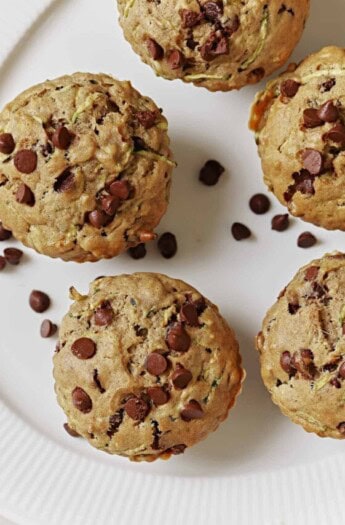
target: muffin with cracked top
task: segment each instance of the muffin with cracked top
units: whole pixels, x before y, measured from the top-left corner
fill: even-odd
[[[217,308],[187,283],[158,274],[139,273],[98,279],[91,283],[89,295],[83,296],[72,290],[74,301],[60,328],[58,351],[54,357],[54,374],[58,401],[68,417],[68,429],[86,438],[91,445],[108,453],[121,455],[135,461],[150,461],[160,458],[166,459],[173,454],[180,454],[215,430],[226,417],[240,391],[244,375],[238,345],[234,333],[221,316]]]
[[[283,65],[291,54],[302,33],[309,10],[309,0],[290,0],[286,3],[279,0],[249,0],[230,2],[223,0],[210,1],[200,0],[165,0],[158,2],[147,0],[118,0],[119,20],[126,38],[142,60],[153,68],[156,74],[171,80],[178,79],[209,89],[210,91],[238,89],[246,85],[257,82]]]
[[[122,82],[104,74],[77,73],[32,87],[8,104],[0,114],[0,220],[23,243],[46,255],[81,262],[110,258],[140,243],[152,240],[155,236],[153,232],[167,208],[173,163],[167,133],[167,121],[152,100],[141,95],[127,82]]]
[[[257,337],[257,348],[260,354],[261,372],[264,382],[272,397],[273,402],[279,406],[282,412],[294,422],[303,426],[306,431],[315,433],[322,437],[345,439],[345,254],[335,252],[313,261],[299,270],[297,274],[283,291],[264,319],[262,330]]]

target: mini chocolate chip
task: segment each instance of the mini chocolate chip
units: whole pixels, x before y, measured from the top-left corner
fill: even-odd
[[[108,196],[103,196],[101,200],[101,207],[104,212],[109,216],[113,217],[115,214],[121,203],[119,198],[115,196],[110,195]]]
[[[337,427],[337,428],[341,434],[345,435],[345,422],[341,422]]]
[[[67,424],[69,423],[65,423],[63,426],[63,427],[68,434],[73,437],[80,437],[80,434],[79,434],[73,429]]]
[[[312,233],[308,232],[304,232],[299,235],[297,242],[298,247],[304,248],[308,248],[313,246],[315,245],[317,241],[315,237]]]
[[[73,390],[72,395],[72,400],[73,404],[80,412],[85,413],[89,413],[92,409],[92,401],[90,397],[82,388],[78,387],[77,387]]]
[[[145,129],[149,129],[150,128],[154,125],[156,120],[157,114],[155,111],[145,110],[136,113],[136,117],[139,122]]]
[[[128,249],[128,253],[133,259],[137,260],[141,259],[145,257],[147,253],[146,247],[144,243],[141,243],[136,246]]]
[[[293,98],[297,93],[299,89],[301,84],[298,82],[292,79],[286,79],[281,83],[280,88],[281,95],[288,98]]]
[[[111,438],[114,434],[118,432],[119,428],[123,421],[124,409],[120,409],[120,410],[116,412],[116,413],[109,417],[109,427],[107,433],[107,435]]]
[[[341,388],[341,383],[338,379],[334,377],[334,378],[331,379],[329,383],[333,386],[338,389]]]
[[[269,210],[270,206],[270,202],[267,196],[263,194],[254,194],[256,195],[252,196],[249,202],[250,209],[256,214],[263,214],[267,212]]]
[[[138,397],[131,397],[125,402],[124,408],[128,416],[132,419],[136,421],[143,421],[146,417],[149,412],[149,406],[147,402],[143,399]]]
[[[40,333],[42,338],[48,338],[52,336],[56,333],[57,329],[57,325],[56,325],[49,320],[47,319],[43,321],[40,328]]]
[[[184,407],[181,411],[181,417],[184,421],[188,422],[195,419],[199,419],[203,417],[204,413],[202,408],[200,404],[195,400],[190,400]]]
[[[236,241],[240,241],[248,238],[251,236],[251,232],[249,228],[243,224],[242,223],[234,222],[232,226],[231,231],[233,236]]]
[[[16,194],[16,200],[19,204],[23,204],[27,205],[31,207],[34,206],[35,202],[35,197],[32,191],[26,184],[22,183],[18,188]]]
[[[72,138],[71,134],[65,126],[61,126],[57,128],[52,137],[52,141],[55,147],[62,150],[67,150],[71,144]]]
[[[147,392],[148,395],[154,404],[154,405],[158,406],[166,404],[169,400],[169,395],[163,388],[158,386],[153,386],[155,387],[148,387]]]
[[[221,175],[224,173],[225,169],[218,161],[214,160],[208,160],[202,168],[199,175],[199,180],[204,184],[208,186],[213,186],[217,184]]]
[[[171,69],[174,70],[182,68],[184,64],[185,60],[184,61],[184,56],[180,50],[176,49],[170,52],[168,56],[167,61]]]
[[[104,301],[96,310],[94,314],[94,321],[97,326],[107,326],[111,324],[114,318],[114,312],[112,308],[110,303],[108,301]]]
[[[8,133],[4,133],[0,134],[0,152],[7,155],[11,154],[14,151],[15,147],[15,143],[12,135]]]
[[[328,92],[335,86],[336,82],[337,81],[333,78],[331,79],[330,79],[321,84],[320,90],[322,93],[327,92]]]
[[[37,166],[37,155],[34,151],[30,150],[20,150],[15,154],[14,161],[15,166],[18,171],[25,174],[29,174],[35,171]]]
[[[289,303],[288,306],[288,310],[291,315],[292,315],[296,314],[299,309],[300,309],[300,305],[297,303]]]
[[[339,118],[339,112],[336,106],[334,105],[332,100],[329,100],[320,107],[318,111],[318,116],[322,121],[327,122],[329,123],[334,122]]]
[[[345,143],[345,127],[342,123],[337,123],[337,124],[322,136],[323,140],[326,141],[328,140],[337,143]]]
[[[168,362],[166,358],[161,354],[157,352],[153,352],[147,356],[145,364],[145,367],[150,374],[153,375],[158,376],[164,373],[166,370],[168,366]]]
[[[165,233],[161,235],[158,241],[158,248],[161,254],[164,258],[169,259],[175,256],[177,252],[177,243],[175,235],[169,232],[165,232]]]
[[[307,128],[314,128],[323,125],[324,123],[318,115],[318,110],[314,108],[308,108],[303,111],[303,118],[304,126]]]
[[[213,60],[219,56],[224,55],[229,53],[229,43],[228,38],[224,36],[218,35],[215,32],[210,34],[210,35],[204,44],[200,48],[200,52],[202,59],[209,62]]]
[[[190,347],[191,343],[191,339],[189,335],[186,331],[182,323],[177,322],[170,325],[167,330],[166,341],[167,345],[170,350],[174,350],[180,352],[186,352]]]
[[[124,180],[115,180],[106,187],[107,191],[112,195],[117,197],[121,200],[124,201],[128,199],[130,192],[130,187],[128,182]]]
[[[10,264],[15,266],[19,264],[23,256],[23,252],[21,250],[14,248],[6,248],[4,251],[4,257],[6,260],[6,262]]]
[[[222,15],[223,13],[223,5],[222,1],[209,1],[202,5],[201,7],[204,13],[206,20],[213,22],[217,22]]]
[[[7,263],[6,264],[6,260],[5,257],[1,256],[0,257],[0,271],[1,271],[5,268]]]
[[[292,359],[291,355],[289,351],[285,351],[281,354],[280,361],[280,365],[283,370],[289,375],[292,375],[295,370],[293,366],[292,365]]]
[[[177,365],[177,366],[172,375],[171,379],[174,386],[178,389],[182,389],[186,388],[192,379],[192,373],[181,365]]]
[[[189,325],[194,327],[199,326],[198,312],[196,306],[189,302],[182,305],[179,315],[180,315],[180,321],[185,322]]]
[[[345,379],[345,362],[344,362],[340,365],[339,370],[339,376],[343,379]]]
[[[95,342],[88,338],[84,337],[77,340],[72,344],[71,349],[72,352],[78,359],[85,360],[92,358],[95,354],[97,350]]]
[[[104,212],[99,210],[94,210],[88,214],[88,220],[91,225],[96,228],[99,229],[106,225],[108,223],[109,219],[108,215]]]
[[[180,10],[180,14],[182,21],[182,27],[186,29],[187,28],[192,28],[199,24],[202,20],[203,19],[203,15],[202,14],[192,10],[188,9],[182,9]]]
[[[272,230],[278,231],[279,232],[285,231],[289,226],[289,215],[287,214],[278,214],[272,218],[271,224]]]
[[[66,169],[62,174],[58,176],[54,183],[53,187],[55,192],[62,193],[72,190],[75,186],[75,178],[74,174],[69,170],[71,169]]]
[[[34,311],[38,313],[42,313],[44,312],[49,308],[50,304],[50,300],[49,296],[45,293],[37,290],[33,290],[30,295],[29,299],[29,303],[31,307]]]
[[[309,349],[303,349],[302,348],[301,353],[302,360],[305,365],[305,366],[309,366],[313,361],[314,360],[314,356],[313,352]]]
[[[311,266],[307,268],[304,279],[308,281],[312,281],[317,277],[319,269],[319,267],[315,266]]]
[[[323,168],[324,162],[322,154],[318,151],[313,149],[308,149],[303,150],[302,155],[303,167],[313,175],[318,175],[322,172]]]
[[[169,452],[174,455],[178,455],[183,454],[187,447],[186,445],[182,444],[177,444],[179,445],[174,445],[174,446],[167,450],[167,452]]]
[[[164,55],[164,51],[162,47],[153,39],[152,38],[148,38],[146,42],[147,48],[153,60],[157,61],[163,59]]]
[[[12,232],[11,231],[6,229],[0,221],[0,242],[9,240],[12,236]]]

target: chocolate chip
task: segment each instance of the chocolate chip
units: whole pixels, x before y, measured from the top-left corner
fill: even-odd
[[[169,259],[175,256],[177,252],[177,243],[175,235],[169,232],[165,232],[165,233],[161,235],[158,241],[158,248],[161,254],[164,258]]]
[[[56,333],[57,329],[57,325],[53,324],[50,320],[47,319],[43,321],[40,328],[40,333],[42,338],[48,338],[52,336]]]
[[[215,33],[211,33],[206,41],[200,48],[200,53],[202,58],[206,61],[211,61],[221,55],[229,54],[229,41],[225,36],[219,35]]]
[[[337,428],[342,435],[345,435],[345,422],[341,422],[337,427]]]
[[[16,194],[16,200],[18,203],[27,205],[31,207],[34,206],[35,202],[35,197],[32,191],[26,184],[22,183],[18,188]]]
[[[204,13],[206,20],[213,22],[215,22],[219,20],[223,13],[223,5],[222,1],[209,1],[202,5],[201,7]]]
[[[334,105],[332,100],[328,101],[322,105],[318,111],[318,116],[322,121],[327,122],[329,123],[334,122],[339,118],[339,112],[336,106]]]
[[[9,240],[12,236],[12,232],[11,231],[6,229],[0,221],[0,242]]]
[[[153,386],[155,387],[148,387],[147,392],[148,395],[154,404],[154,405],[158,406],[166,404],[169,400],[169,395],[163,388],[158,386]]]
[[[249,202],[250,209],[256,214],[263,214],[265,213],[269,210],[270,206],[270,202],[267,196],[263,194],[254,194],[256,195],[252,196]]]
[[[94,369],[93,372],[93,380],[97,388],[101,394],[105,393],[106,391],[106,390],[102,385],[99,376],[98,370],[96,369]]]
[[[114,313],[110,303],[108,301],[104,301],[96,310],[94,316],[94,321],[97,326],[107,326],[111,324],[114,318]]]
[[[132,419],[136,421],[143,421],[146,417],[149,412],[149,406],[147,402],[143,399],[138,397],[131,397],[125,402],[124,408],[128,416]]]
[[[121,200],[124,201],[128,199],[130,192],[130,187],[128,182],[124,180],[116,180],[107,186],[107,191],[112,195],[117,197]]]
[[[181,365],[177,365],[176,369],[175,370],[172,375],[171,379],[174,386],[178,389],[182,389],[186,388],[192,379],[192,373]]]
[[[188,302],[183,305],[182,306],[179,315],[180,315],[180,319],[181,321],[186,323],[191,326],[195,326],[193,327],[199,326],[198,312],[196,306],[193,304]]]
[[[170,350],[174,350],[180,352],[186,352],[190,347],[191,343],[191,339],[189,335],[186,331],[182,323],[177,322],[170,325],[167,330],[166,341],[167,345]]]
[[[319,267],[315,266],[311,266],[307,268],[304,279],[307,281],[312,281],[317,277],[319,269]]]
[[[5,268],[7,263],[6,264],[6,260],[5,257],[1,256],[0,257],[0,271],[1,271]]]
[[[231,36],[239,29],[240,25],[240,20],[237,14],[234,17],[229,20],[223,28],[223,33],[227,35],[227,36]]]
[[[35,171],[37,166],[37,154],[31,150],[21,150],[16,153],[14,160],[14,164],[18,171],[25,174],[29,174]]]
[[[337,81],[333,78],[326,81],[322,84],[321,85],[320,90],[322,93],[327,92],[328,92],[335,86],[336,82]]]
[[[342,123],[337,123],[335,126],[323,135],[323,140],[326,141],[328,140],[337,143],[345,143],[345,127]]]
[[[248,238],[251,236],[251,232],[249,228],[243,224],[235,222],[232,226],[231,231],[233,236],[236,241],[240,241]]]
[[[33,290],[30,295],[29,299],[29,303],[31,307],[34,311],[38,313],[42,313],[44,312],[49,308],[50,304],[50,300],[49,296],[45,293],[37,290]]]
[[[11,154],[14,151],[15,147],[15,143],[12,135],[8,133],[4,133],[0,134],[0,152],[7,155]]]
[[[174,455],[178,455],[183,454],[187,447],[186,445],[182,444],[177,444],[179,445],[174,445],[174,446],[167,450],[167,452],[169,452]]]
[[[292,365],[292,360],[291,355],[289,351],[285,351],[281,354],[280,361],[280,365],[283,370],[290,376],[291,375],[296,371]]]
[[[153,60],[157,61],[160,60],[164,57],[164,51],[162,47],[153,39],[152,38],[148,38],[146,42],[147,48]]]
[[[104,212],[99,210],[94,210],[88,214],[88,220],[91,225],[98,229],[102,228],[104,226],[108,223],[109,219],[108,215]]]
[[[62,174],[58,176],[54,183],[53,187],[55,192],[62,193],[72,190],[75,186],[75,177],[73,173],[68,169],[66,169]]]
[[[340,365],[339,370],[339,376],[343,379],[345,379],[345,362],[344,362]]]
[[[294,183],[288,187],[287,191],[284,194],[284,198],[287,203],[291,201],[295,193],[299,191],[303,194],[313,195],[315,192],[314,186],[314,182],[315,176],[310,174],[308,170],[303,169],[299,172],[292,173],[293,180],[294,178]]]
[[[202,168],[199,175],[199,180],[204,184],[208,186],[213,186],[217,184],[221,175],[223,174],[225,170],[223,166],[219,162],[215,160],[208,160]]]
[[[299,372],[304,379],[313,379],[315,376],[317,371],[314,362],[314,356],[313,352],[309,349],[303,349],[299,352],[294,352],[291,362],[292,366]]]
[[[323,168],[324,162],[322,154],[318,151],[313,149],[308,149],[303,150],[302,155],[303,167],[313,175],[318,175],[322,172]]]
[[[297,93],[299,89],[301,84],[298,82],[292,79],[287,79],[281,83],[280,88],[281,95],[288,98],[293,98]]]
[[[119,428],[123,421],[124,409],[121,409],[118,411],[109,418],[109,427],[107,433],[107,435],[111,438],[114,434],[118,432]]]
[[[15,266],[19,264],[23,256],[23,252],[21,250],[14,248],[6,248],[4,251],[4,256],[6,260],[6,262],[10,264]]]
[[[101,206],[102,210],[106,213],[106,215],[113,217],[115,214],[121,203],[119,198],[115,196],[110,195],[108,196],[103,196],[101,200]]]
[[[338,389],[341,388],[341,383],[338,379],[334,377],[334,378],[331,379],[329,383],[333,386]]]
[[[92,409],[92,401],[90,397],[82,388],[78,387],[77,387],[73,390],[72,395],[72,400],[73,404],[80,412],[85,413],[89,413]]]
[[[323,121],[318,115],[318,110],[314,108],[308,108],[303,111],[303,118],[304,126],[307,128],[314,128],[323,125]]]
[[[181,417],[184,421],[188,422],[195,419],[199,419],[203,417],[204,413],[202,408],[200,404],[195,400],[190,400],[181,411]]]
[[[186,29],[187,28],[192,28],[199,24],[202,20],[204,16],[200,13],[187,9],[182,9],[180,10],[180,14],[182,21],[182,27]]]
[[[68,149],[70,145],[72,140],[72,136],[68,130],[65,126],[61,126],[57,128],[52,137],[52,141],[55,147],[62,150],[66,150]]]
[[[185,61],[184,56],[180,50],[175,49],[170,52],[168,56],[167,61],[171,69],[174,70],[179,69],[183,67]]]
[[[272,218],[271,224],[272,230],[278,231],[279,232],[285,231],[289,226],[289,215],[287,214],[278,214]]]
[[[77,340],[72,344],[71,349],[72,352],[78,359],[85,360],[92,358],[95,354],[97,350],[95,342],[88,338],[84,337]]]
[[[289,303],[288,306],[288,310],[291,315],[292,315],[296,314],[299,309],[300,309],[300,305],[297,303]]]
[[[137,260],[141,259],[145,257],[147,253],[146,247],[144,243],[141,243],[136,246],[128,249],[128,253],[133,259]]]
[[[308,232],[304,232],[299,235],[297,242],[298,247],[304,248],[308,248],[313,246],[315,245],[317,241],[315,237],[312,233]]]
[[[63,427],[68,434],[73,437],[80,437],[80,434],[79,434],[73,429],[67,424],[69,423],[65,423],[63,426]]]
[[[155,123],[157,115],[155,111],[143,110],[145,111],[140,111],[136,113],[136,117],[140,124],[146,129],[148,129],[152,127]]]
[[[168,366],[168,362],[166,358],[161,354],[157,352],[153,352],[147,356],[145,364],[145,367],[150,374],[153,375],[158,376],[164,373],[166,370]]]

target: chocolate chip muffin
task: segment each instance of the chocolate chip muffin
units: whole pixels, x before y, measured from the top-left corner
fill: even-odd
[[[345,62],[345,49],[334,47],[328,47],[308,57],[297,66],[292,65],[287,72],[268,84],[265,91],[259,94],[252,109],[251,127],[255,131],[266,184],[279,200],[294,215],[324,228],[345,230]]]
[[[283,291],[275,304],[268,312],[264,320],[262,330],[257,337],[257,348],[260,353],[261,371],[264,382],[274,401],[291,420],[303,426],[306,431],[315,433],[322,437],[345,438],[345,254],[333,253],[312,262],[302,268]]]
[[[287,3],[280,0],[249,0],[230,2],[219,0],[215,1],[195,0],[166,0],[162,2],[155,2],[148,0],[117,0],[120,16],[119,20],[126,38],[143,61],[152,67],[157,74],[171,80],[177,78],[206,88],[212,91],[238,89],[246,85],[257,82],[283,65],[290,55],[301,35],[309,10],[309,0],[291,0]]]
[[[128,82],[121,82],[107,75],[77,73],[32,87],[20,95],[0,113],[0,220],[24,244],[48,256],[81,262],[113,257],[128,248],[155,238],[153,231],[167,208],[173,163],[171,159],[167,134],[167,122],[153,101],[140,95]]]
[[[215,430],[226,417],[240,391],[244,373],[242,369],[238,345],[234,334],[219,313],[218,309],[188,284],[159,274],[139,273],[131,275],[101,278],[91,284],[89,294],[84,297],[72,289],[72,295],[75,300],[61,325],[58,350],[54,358],[54,373],[58,401],[68,417],[68,428],[84,437],[96,448],[137,461],[168,457],[172,454],[180,454]]]

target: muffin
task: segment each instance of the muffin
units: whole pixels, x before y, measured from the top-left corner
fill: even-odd
[[[54,357],[54,373],[57,398],[68,419],[68,428],[86,438],[91,445],[108,453],[121,455],[135,461],[150,461],[160,458],[166,459],[172,454],[180,454],[215,430],[226,417],[240,391],[244,375],[237,342],[234,334],[219,313],[218,309],[187,283],[158,274],[137,273],[132,275],[100,278],[91,283],[89,294],[83,297],[72,288],[72,295],[75,300],[61,325],[58,350]]]
[[[265,182],[281,203],[287,207],[290,213],[304,220],[331,230],[336,229],[345,230],[345,77],[343,73],[345,66],[345,50],[335,47],[327,47],[308,57],[297,66],[291,66],[287,72],[268,84],[264,92],[258,95],[253,106],[250,125],[256,133],[259,154],[261,158]]]
[[[122,82],[103,74],[76,73],[32,87],[8,104],[0,114],[0,221],[24,244],[45,255],[81,262],[113,257],[127,249],[154,238],[154,229],[167,209],[173,163],[171,159],[166,120],[152,100],[142,96],[127,82]]]
[[[184,0],[166,0],[162,2],[151,2],[147,0],[117,0],[119,12],[119,20],[124,32],[125,37],[142,60],[153,68],[156,74],[171,80],[178,79],[206,88],[211,91],[238,89],[248,84],[256,83],[283,65],[291,54],[302,33],[309,10],[309,0],[290,0],[288,5],[278,0],[246,0],[239,2]]]
[[[269,310],[264,320],[262,330],[257,337],[257,348],[260,353],[261,369],[262,378],[272,397],[273,402],[279,406],[282,412],[294,422],[303,426],[306,431],[315,433],[322,437],[345,439],[345,253],[332,253],[314,261],[300,269],[287,287],[283,290],[274,306]]]

